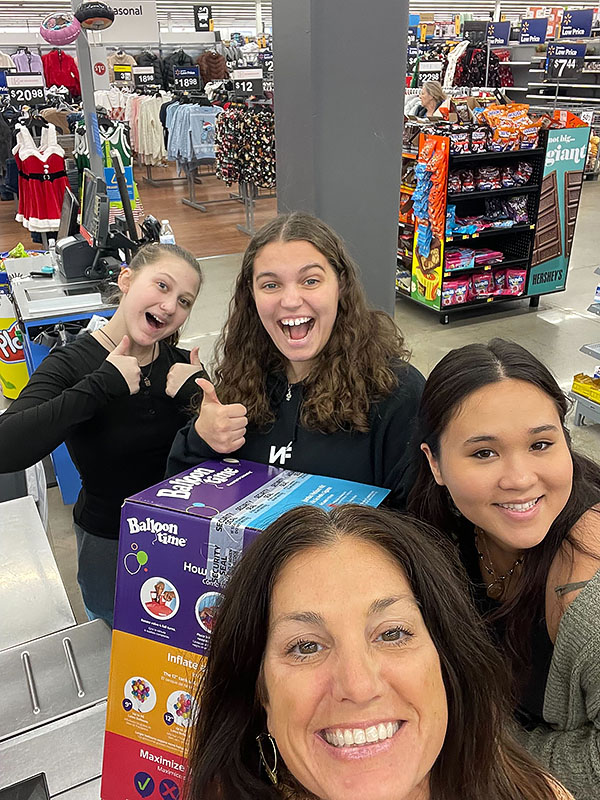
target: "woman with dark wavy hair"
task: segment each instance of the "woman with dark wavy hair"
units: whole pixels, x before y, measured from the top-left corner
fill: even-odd
[[[197,418],[179,432],[170,454],[168,474],[174,474],[207,459],[229,455],[278,466],[381,486],[391,489],[391,503],[403,507],[411,480],[408,444],[424,379],[408,362],[409,353],[393,320],[386,313],[369,308],[354,265],[340,237],[329,226],[309,214],[298,212],[277,217],[255,234],[244,255],[225,328],[218,344],[214,386],[206,380],[199,381],[203,396]]]
[[[344,505],[328,513],[314,507],[302,507],[284,514],[253,542],[233,572],[217,615],[206,670],[198,693],[199,715],[193,731],[186,780],[186,800],[506,800],[556,800],[570,796],[510,738],[507,723],[506,675],[468,597],[465,577],[448,544],[424,524],[382,510]]]
[[[600,466],[573,451],[565,422],[569,403],[548,369],[521,345],[495,338],[488,344],[472,344],[450,352],[436,365],[427,381],[421,403],[419,439],[422,451],[418,477],[409,498],[409,510],[455,540],[472,582],[474,595],[510,662],[518,701],[519,738],[579,800],[596,800],[600,795],[600,484]]]

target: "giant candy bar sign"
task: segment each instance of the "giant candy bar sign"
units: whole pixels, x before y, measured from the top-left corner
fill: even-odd
[[[549,131],[541,196],[534,243],[534,253],[530,270],[527,294],[536,295],[564,289],[574,237],[575,226],[583,178],[590,128],[585,127]]]

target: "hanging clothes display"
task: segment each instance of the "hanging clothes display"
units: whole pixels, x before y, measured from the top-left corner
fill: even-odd
[[[127,101],[131,93],[117,86],[113,85],[107,90],[95,90],[94,95],[95,106],[104,108],[111,119],[122,121],[126,119],[126,109]]]
[[[73,98],[79,98],[81,94],[79,74],[75,59],[63,51],[55,48],[42,56],[43,68],[47,86],[65,86]]]
[[[463,87],[500,87],[499,62],[498,58],[492,51],[490,54],[488,71],[486,80],[486,73],[487,51],[481,48],[469,47],[459,58],[454,78],[454,85]]]
[[[132,56],[121,49],[119,49],[114,53],[110,54],[107,58],[107,62],[109,73],[109,82],[115,82],[115,75],[114,66],[127,66],[131,67],[136,66],[136,61]],[[129,72],[123,73],[127,82],[132,82],[132,74],[130,70]]]
[[[166,108],[166,125],[168,133],[167,157],[171,160],[190,163],[200,159],[215,159],[216,120],[223,112],[222,108],[209,105],[203,105],[192,103],[173,103]]]
[[[13,151],[19,172],[19,200],[18,211],[15,219],[31,231],[41,232],[58,230],[64,193],[68,183],[65,167],[64,150],[58,144],[55,126],[50,124],[47,128],[43,128],[39,149],[36,145],[29,129],[24,125],[17,126],[17,143]]]
[[[135,56],[135,60],[138,66],[143,66],[145,67],[152,66],[154,70],[154,81],[159,86],[163,86],[164,78],[164,64],[162,59],[150,50],[144,49],[141,53]]]
[[[144,165],[160,165],[166,160],[167,153],[163,133],[163,127],[159,116],[162,105],[172,98],[166,91],[149,95],[132,94],[128,99],[125,118],[130,127],[132,149],[138,156],[140,162]]]
[[[199,67],[203,84],[212,81],[223,80],[229,77],[226,60],[224,56],[213,51],[209,51],[202,54],[197,58],[196,63]]]
[[[174,86],[174,82],[173,67],[192,67],[194,64],[192,57],[182,49],[178,49],[178,50],[165,57],[164,62],[163,82],[165,88],[170,88]]]
[[[216,125],[216,176],[230,185],[235,182],[250,182],[260,188],[273,188],[276,183],[276,160],[274,115],[271,109],[261,108],[231,107],[218,117]]]
[[[18,72],[22,72],[41,73],[44,77],[44,71],[42,59],[38,53],[31,53],[28,48],[21,48],[11,57]]]
[[[0,51],[0,68],[16,68],[16,64],[14,62],[13,58],[8,54]]]
[[[99,125],[100,139],[104,169],[104,177],[107,185],[110,203],[109,208],[109,222],[113,222],[116,216],[122,216],[123,207],[116,184],[110,150],[115,149],[120,155],[128,189],[133,216],[136,222],[141,223],[144,217],[144,210],[139,195],[137,184],[133,178],[132,157],[132,151],[124,123],[115,121],[111,126]],[[80,121],[75,130],[75,142],[73,152],[77,167],[81,175],[84,168],[89,167],[90,163],[84,124]]]

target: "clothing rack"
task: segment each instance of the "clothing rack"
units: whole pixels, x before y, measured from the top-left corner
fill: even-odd
[[[230,193],[228,198],[198,202],[196,198],[195,189],[196,184],[201,182],[198,176],[198,169],[202,164],[213,165],[216,161],[213,159],[201,159],[194,167],[188,168],[186,178],[188,185],[188,196],[181,199],[182,203],[204,213],[209,210],[205,206],[216,204],[228,203],[233,201],[244,202],[241,190],[239,194]],[[209,173],[205,173],[207,176],[216,174],[213,172]]]

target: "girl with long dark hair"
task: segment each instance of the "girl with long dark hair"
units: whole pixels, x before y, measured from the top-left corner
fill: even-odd
[[[600,785],[600,620],[600,466],[573,451],[565,422],[569,403],[548,369],[521,345],[495,338],[487,345],[472,344],[450,352],[432,371],[422,397],[419,418],[420,462],[418,476],[409,498],[409,511],[446,533],[456,543],[472,581],[476,601],[492,626],[511,667],[517,699],[518,732],[523,743],[581,800],[597,799]]]
[[[409,352],[391,316],[369,307],[356,268],[342,240],[327,224],[309,214],[298,212],[277,217],[256,233],[245,252],[230,306],[229,317],[217,346],[217,362],[213,372],[215,383],[199,380],[203,395],[197,407],[198,416],[179,432],[169,458],[168,474],[175,474],[204,460],[228,454],[265,464],[387,487],[391,490],[390,503],[403,508],[412,479],[409,443],[424,378],[409,362]]]

